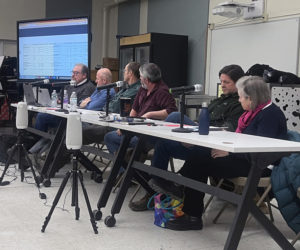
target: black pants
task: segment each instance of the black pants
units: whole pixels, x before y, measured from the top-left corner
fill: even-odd
[[[230,154],[225,157],[215,158],[215,159],[210,156],[211,149],[207,148],[199,148],[191,151],[188,159],[183,166],[179,173],[184,176],[204,183],[208,183],[207,182],[209,176],[222,178],[247,177],[251,166],[249,161],[241,155],[237,154]],[[205,193],[194,190],[190,188],[185,188],[185,195],[183,211],[187,214],[193,216],[197,217],[201,217],[203,212],[203,206],[204,208],[203,200]],[[262,176],[269,176],[271,172],[269,169],[265,169]]]

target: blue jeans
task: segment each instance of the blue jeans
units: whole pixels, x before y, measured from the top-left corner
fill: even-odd
[[[170,157],[176,158],[177,159],[186,160],[189,152],[190,152],[192,147],[188,148],[182,145],[182,143],[180,142],[164,139],[159,139],[156,143],[155,147],[155,151],[152,160],[152,166],[163,170],[167,170],[168,168],[168,164]],[[167,122],[180,123],[180,112],[173,112],[167,117],[165,121]],[[198,125],[186,116],[184,116],[184,124],[189,125],[195,126]]]
[[[35,128],[42,131],[47,132],[49,127],[53,128],[58,127],[59,123],[61,119],[61,118],[56,116],[44,113],[38,113],[38,114],[36,117]]]
[[[110,153],[115,154],[118,150],[121,144],[121,142],[124,137],[124,135],[119,136],[116,131],[110,131],[112,132],[108,132],[104,137],[104,141]],[[139,139],[135,136],[131,138],[129,145],[129,147],[134,147],[136,144],[138,140]]]

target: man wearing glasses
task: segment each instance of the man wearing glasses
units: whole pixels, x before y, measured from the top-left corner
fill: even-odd
[[[77,96],[77,105],[79,106],[83,100],[91,96],[92,94],[95,90],[95,86],[92,82],[88,80],[88,75],[89,71],[87,66],[83,64],[76,64],[73,69],[72,72],[72,77],[71,79],[75,81],[75,85],[68,85],[64,88],[67,90],[69,100],[72,93],[73,92],[75,92]],[[42,131],[47,132],[49,127],[57,127],[59,123],[60,119],[58,117],[43,113],[39,113],[36,118],[35,127],[37,129]]]

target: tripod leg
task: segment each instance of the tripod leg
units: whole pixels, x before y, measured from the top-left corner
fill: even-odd
[[[22,145],[23,151],[25,155],[25,158],[30,167],[31,170],[36,184],[38,188],[40,187],[39,182],[36,175],[32,165],[32,163],[29,157],[28,158],[28,154],[23,144]]]
[[[25,181],[24,180],[24,167],[23,163],[21,159],[22,148],[22,144],[19,142],[17,142],[18,155],[18,159],[19,169],[21,173],[21,182]]]
[[[68,172],[67,172],[65,177],[64,178],[60,187],[55,197],[51,208],[48,215],[45,219],[44,223],[42,227],[41,232],[44,232],[50,220],[52,214],[61,196],[65,187],[72,172],[70,171]]]
[[[75,219],[77,220],[79,219],[80,211],[78,199],[78,173],[76,170],[73,175],[73,185],[72,190],[73,188],[73,195],[72,193],[73,197],[72,200],[74,200],[74,205],[72,206],[75,206]]]
[[[78,178],[77,161],[77,155],[73,155],[73,160],[72,158],[73,163],[73,167],[72,172],[73,172],[72,179],[72,199],[71,206],[75,206],[75,217],[77,221],[79,219],[80,209],[78,203]]]
[[[7,161],[6,162],[5,167],[0,178],[0,184],[1,184],[8,168],[11,160],[13,156],[14,155],[17,148],[17,145],[15,144],[12,149],[9,156]]]
[[[92,211],[88,196],[86,189],[83,182],[83,177],[81,171],[78,172],[79,181],[80,181],[83,192],[87,206],[90,217],[90,220],[95,234],[98,234],[96,222]]]

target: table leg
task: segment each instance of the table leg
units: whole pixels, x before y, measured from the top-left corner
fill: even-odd
[[[115,225],[115,220],[114,215],[120,212],[123,203],[129,187],[130,185],[131,179],[133,178],[135,171],[132,167],[133,162],[138,159],[141,153],[143,146],[142,146],[144,141],[142,136],[140,136],[138,141],[135,147],[132,155],[126,169],[125,176],[123,180],[120,188],[114,201],[111,211],[112,216],[108,216],[105,220],[105,224],[110,227]]]
[[[123,163],[123,161],[125,157],[126,152],[132,136],[131,134],[126,133],[123,138],[122,142],[116,156],[115,157],[113,166],[110,174],[107,180],[107,182],[102,191],[99,199],[97,205],[98,210],[102,209],[101,208],[106,206],[108,199],[114,185],[114,182],[116,178]]]

